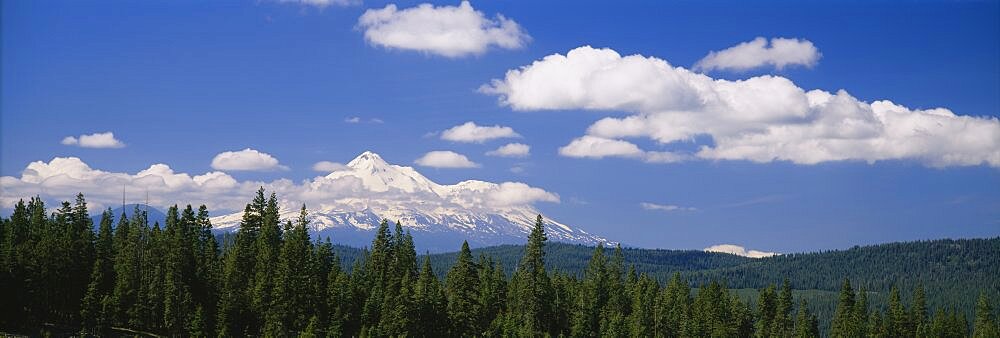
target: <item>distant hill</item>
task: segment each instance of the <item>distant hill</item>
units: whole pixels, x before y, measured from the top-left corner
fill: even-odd
[[[918,282],[925,287],[929,308],[958,308],[972,318],[976,299],[980,292],[985,292],[993,299],[1000,297],[1000,237],[985,239],[940,240],[891,243],[812,253],[792,254],[756,259],[727,254],[688,250],[672,250],[623,248],[623,254],[626,265],[635,265],[637,273],[646,273],[663,282],[678,272],[696,288],[713,280],[722,281],[740,297],[755,301],[758,289],[789,279],[797,297],[804,297],[821,320],[822,331],[826,332],[836,304],[839,289],[844,278],[849,278],[855,288],[863,286],[868,290],[869,301],[873,308],[885,307],[890,288],[895,285],[900,288],[903,300],[908,303]],[[549,270],[581,276],[594,249],[590,246],[551,242],[546,245],[546,264]],[[523,253],[524,245],[503,245],[472,249],[474,257],[485,254],[500,262],[509,274],[516,267]],[[442,278],[457,258],[456,252],[429,255],[435,272]],[[361,254],[361,249],[338,245],[335,249],[348,269]]]
[[[158,222],[162,228],[165,225],[166,215],[161,211],[153,207],[148,206],[144,204],[126,204],[124,207],[120,206],[111,210],[114,216],[114,222],[112,223],[112,227],[116,226],[123,212],[128,218],[132,218],[137,207],[141,210],[147,211],[147,217],[149,225],[152,226]],[[104,210],[100,210],[99,212],[91,217],[93,221],[95,232],[99,227],[102,214]]]

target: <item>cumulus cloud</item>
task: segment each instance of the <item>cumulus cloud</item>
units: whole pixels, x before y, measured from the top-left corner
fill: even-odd
[[[744,42],[729,48],[718,51],[713,51],[695,64],[694,69],[703,71],[718,70],[745,70],[770,65],[779,70],[790,65],[796,65],[811,67],[817,63],[821,55],[812,42],[804,39],[772,38],[769,45],[768,40],[762,37],[758,37],[751,41]]]
[[[84,193],[92,210],[98,210],[121,203],[122,189],[126,189],[126,198],[131,202],[145,197],[148,191],[150,205],[158,206],[180,204],[207,205],[215,214],[239,211],[260,187],[276,193],[289,208],[296,208],[305,202],[313,211],[325,208],[339,210],[359,208],[356,202],[377,200],[394,205],[393,209],[443,208],[469,210],[526,206],[538,202],[559,203],[559,195],[519,182],[494,183],[479,181],[466,181],[453,185],[439,185],[429,181],[411,168],[386,165],[413,178],[426,182],[425,190],[409,191],[397,187],[371,186],[365,180],[373,175],[369,168],[344,168],[352,173],[334,176],[321,176],[299,182],[283,179],[269,181],[239,181],[222,171],[213,171],[198,175],[176,172],[166,164],[154,164],[136,173],[112,172],[94,169],[77,157],[57,157],[47,162],[39,161],[28,164],[19,177],[9,176],[0,177],[0,203],[6,207],[12,206],[17,200],[39,195],[49,201],[72,200],[78,192]]]
[[[125,147],[125,144],[119,140],[115,138],[113,132],[106,132],[104,133],[97,133],[86,135],[80,135],[79,137],[69,136],[65,137],[60,143],[64,145],[77,146],[87,148],[120,148]]]
[[[414,161],[415,163],[422,166],[438,168],[475,168],[480,166],[480,165],[470,160],[464,155],[451,151],[431,151]]]
[[[530,156],[530,146],[526,144],[518,143],[509,143],[498,148],[494,150],[486,152],[486,155],[490,156],[509,157],[522,158]]]
[[[540,201],[545,202],[552,202],[556,203],[560,202],[559,196],[539,188],[533,187],[523,183],[517,182],[505,182],[498,185],[498,188],[490,192],[489,198],[494,205],[503,206],[522,205]]]
[[[352,6],[361,4],[363,2],[360,0],[276,0],[280,3],[293,4],[299,4],[299,5],[315,7],[321,9],[331,6]]]
[[[752,258],[761,258],[775,256],[781,254],[773,252],[767,252],[755,250],[748,250],[741,246],[730,244],[721,244],[717,245],[714,245],[704,249],[704,251],[709,252],[725,253]]]
[[[481,92],[499,96],[500,103],[519,111],[575,109],[625,111],[628,116],[603,118],[590,126],[584,134],[559,150],[563,156],[590,158],[621,157],[654,162],[673,162],[696,158],[714,160],[747,160],[755,162],[787,161],[798,164],[813,164],[832,161],[854,161],[915,160],[933,167],[980,165],[1000,167],[1000,122],[997,118],[958,115],[945,108],[911,109],[887,100],[864,102],[842,90],[831,92],[801,89],[787,78],[769,75],[734,81],[713,78],[671,65],[664,60],[640,55],[622,56],[610,49],[598,49],[585,46],[571,50],[565,55],[553,54],[524,67],[508,71],[503,79],[496,79],[480,88]],[[665,146],[694,142],[705,137],[711,141],[696,144],[697,150],[689,152],[645,151],[625,138],[646,138]]]
[[[79,192],[85,193],[89,203],[96,208],[110,206],[121,202],[123,187],[130,196],[139,196],[149,192],[151,204],[162,205],[177,203],[212,203],[237,208],[239,203],[230,196],[252,193],[257,183],[239,182],[224,172],[215,171],[193,176],[188,174],[175,172],[165,164],[155,164],[134,174],[102,171],[94,169],[76,157],[57,157],[48,162],[38,161],[30,163],[22,172],[21,177],[5,176],[0,178],[0,185],[3,189],[0,199],[5,207],[9,207],[19,199],[39,195],[54,200],[70,200]]]
[[[639,204],[644,210],[673,212],[674,211],[696,211],[697,209],[692,207],[688,207],[666,204],[659,204],[647,202],[643,202]]]
[[[211,167],[216,170],[233,171],[263,171],[288,170],[288,167],[280,164],[278,160],[269,154],[258,151],[247,147],[246,149],[238,151],[226,151],[219,154],[214,157],[211,163]]]
[[[315,163],[312,167],[314,171],[327,173],[335,171],[347,169],[347,166],[341,163],[334,162],[328,161],[320,161]]]
[[[687,159],[687,155],[664,151],[645,151],[641,149],[636,145],[627,141],[586,135],[573,140],[567,145],[559,148],[559,155],[569,157],[599,159],[606,157],[615,157],[639,159],[649,163],[668,163],[679,162]]]
[[[418,51],[453,58],[483,54],[492,46],[507,49],[517,49],[523,47],[530,39],[526,32],[514,21],[498,14],[492,20],[481,12],[474,9],[468,1],[463,1],[457,6],[444,6],[436,7],[430,4],[422,4],[415,7],[399,10],[395,4],[390,4],[381,9],[369,9],[359,18],[357,27],[363,30],[365,38],[371,44],[388,48]]]
[[[490,126],[480,126],[471,121],[442,131],[440,138],[447,141],[474,143],[482,143],[490,140],[504,138],[516,138],[521,136],[512,129],[513,128],[498,125]]]

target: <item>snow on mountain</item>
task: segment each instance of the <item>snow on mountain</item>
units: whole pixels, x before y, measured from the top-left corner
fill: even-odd
[[[452,251],[458,249],[463,239],[476,246],[523,243],[533,226],[539,211],[532,206],[533,202],[558,202],[558,195],[517,182],[494,183],[475,180],[464,181],[453,185],[442,185],[432,181],[410,167],[389,164],[376,153],[366,151],[348,163],[345,168],[314,179],[305,195],[316,196],[308,207],[313,232],[321,237],[330,236],[334,242],[360,246],[369,244],[375,229],[381,220],[398,221],[412,233],[419,250],[438,251]],[[545,223],[547,238],[555,241],[590,244],[608,241],[606,239],[546,218]],[[211,218],[216,231],[236,231],[242,218],[242,212]],[[297,218],[300,204],[290,201],[282,201],[280,218],[291,220]]]

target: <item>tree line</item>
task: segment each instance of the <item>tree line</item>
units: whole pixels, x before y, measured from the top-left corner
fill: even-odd
[[[243,336],[419,336],[720,337],[819,337],[818,319],[804,299],[794,299],[790,281],[762,288],[754,301],[737,297],[721,280],[693,285],[676,272],[664,283],[626,263],[621,246],[609,250],[598,244],[580,276],[546,268],[546,235],[539,215],[514,271],[506,272],[502,264],[486,254],[475,257],[466,242],[442,279],[435,272],[429,256],[418,257],[411,234],[398,223],[381,222],[371,243],[349,267],[342,265],[329,239],[312,239],[305,205],[296,220],[280,220],[276,196],[261,189],[246,207],[238,232],[222,241],[213,235],[207,207],[169,207],[165,223],[149,225],[144,212],[138,208],[131,218],[105,210],[95,231],[82,194],[49,214],[40,197],[18,202],[9,218],[0,218],[0,312],[0,328],[7,332],[38,333],[40,327],[92,336],[144,333],[171,336],[220,337]],[[865,288],[855,290],[845,278],[829,334],[836,337],[996,337],[998,330],[992,302],[984,295],[979,298],[971,325],[961,312],[947,308],[928,309],[921,286],[905,305],[897,288],[892,288],[887,309],[870,306]]]

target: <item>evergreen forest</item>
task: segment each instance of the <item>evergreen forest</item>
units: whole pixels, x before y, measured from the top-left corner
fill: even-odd
[[[457,253],[417,254],[412,235],[397,222],[381,221],[369,247],[358,249],[334,245],[330,238],[311,238],[308,211],[304,205],[297,219],[280,220],[277,197],[260,189],[246,206],[238,232],[223,236],[213,234],[207,207],[169,207],[164,224],[148,222],[145,212],[137,208],[130,218],[105,210],[95,225],[83,194],[50,210],[40,198],[17,202],[9,218],[0,218],[0,333],[35,336],[368,337],[404,336],[427,337],[898,337],[998,337],[997,305],[1000,274],[1000,239],[948,240],[885,244],[839,251],[788,255],[759,259],[704,252],[573,245],[548,242],[540,214],[525,244],[473,249],[466,243],[456,243]]]

